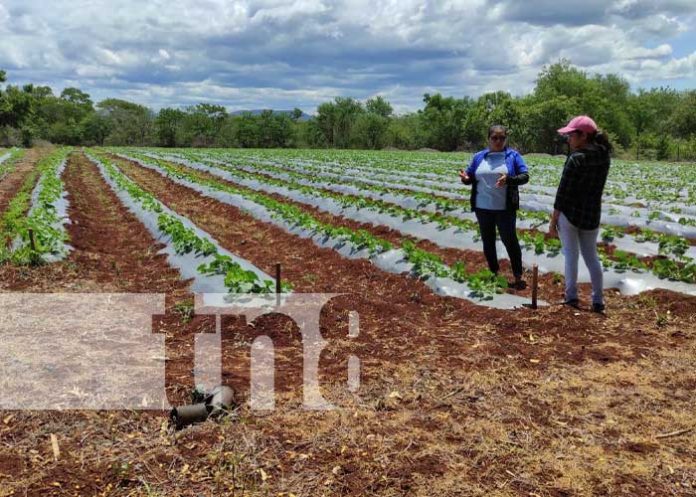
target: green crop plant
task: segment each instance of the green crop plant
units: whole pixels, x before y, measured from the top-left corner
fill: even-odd
[[[125,191],[145,209],[158,214],[158,229],[170,236],[173,247],[178,254],[186,254],[193,253],[200,256],[214,256],[214,260],[209,263],[199,265],[197,269],[202,275],[223,275],[225,287],[232,293],[269,293],[273,291],[273,282],[269,280],[262,280],[257,274],[252,271],[245,270],[228,256],[219,254],[214,243],[210,240],[197,235],[193,229],[186,227],[182,221],[171,215],[166,213],[160,203],[150,194],[142,189],[128,178],[107,158],[99,154],[100,162],[109,176],[119,188]],[[291,285],[285,283],[284,289],[289,292]]]

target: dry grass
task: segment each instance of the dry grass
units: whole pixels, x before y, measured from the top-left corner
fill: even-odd
[[[461,306],[450,300],[412,293],[422,301],[397,303],[408,319],[394,309],[393,294],[383,281],[346,273],[343,281],[358,285],[349,304],[360,304],[361,332],[359,341],[339,339],[327,350],[329,363],[323,379],[323,395],[342,409],[317,413],[301,409],[298,391],[279,392],[274,412],[251,412],[245,403],[232,416],[174,432],[164,412],[0,412],[0,495],[211,496],[476,496],[696,496],[696,307],[694,300],[660,291],[629,299],[607,291],[610,312],[606,318],[551,308],[513,314]],[[156,282],[169,282],[170,319],[166,339],[176,339],[167,361],[178,367],[169,379],[169,393],[184,399],[190,370],[184,370],[193,349],[184,339],[197,331],[183,326],[172,305],[189,296],[162,266],[149,280],[140,274],[118,274],[151,250],[145,241],[130,251],[115,251],[111,239],[134,239],[130,233],[104,232],[102,244],[81,249],[77,261],[36,269],[0,267],[0,289],[31,291],[146,290]],[[336,364],[346,351],[361,356],[363,382],[356,395],[349,392]],[[298,350],[277,347],[278,376],[287,374]],[[321,283],[325,270],[318,265],[297,271],[298,277]],[[244,336],[240,336],[226,360],[239,361]],[[258,231],[270,243],[276,240],[267,232]],[[98,263],[112,256],[114,267]],[[86,231],[83,244],[95,238]],[[51,436],[59,443],[57,458]],[[209,217],[210,227],[218,217]]]
[[[346,391],[344,385],[329,385],[325,391],[326,397],[344,407],[337,412],[304,412],[292,393],[279,399],[280,408],[271,413],[251,413],[243,406],[235,416],[217,423],[209,422],[173,433],[162,415],[137,413],[17,413],[6,415],[0,429],[4,457],[20,459],[25,469],[21,480],[2,479],[0,495],[20,494],[32,482],[50,483],[58,495],[88,495],[76,487],[102,486],[106,495],[382,495],[497,495],[692,495],[696,490],[696,431],[663,439],[655,436],[694,426],[695,403],[693,392],[696,350],[693,341],[688,349],[659,351],[654,357],[631,362],[617,361],[602,365],[590,360],[573,366],[558,361],[535,368],[520,368],[517,359],[504,359],[477,371],[446,371],[421,363],[380,365],[382,380],[364,384],[356,397]],[[54,462],[49,435],[56,434],[61,447],[61,459]],[[82,481],[79,468],[84,468],[84,478],[102,471],[99,481]]]

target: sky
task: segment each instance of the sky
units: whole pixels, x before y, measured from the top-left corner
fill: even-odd
[[[229,111],[260,108],[289,109],[297,107],[314,114],[317,105],[338,96],[366,99],[378,95],[385,97],[400,114],[422,108],[422,94],[439,92],[450,97],[475,96],[500,89],[519,96],[530,91],[541,68],[564,58],[588,73],[616,73],[628,80],[633,89],[668,86],[678,89],[696,88],[696,0],[586,0],[582,1],[534,0],[460,0],[438,1],[388,0],[300,0],[292,2],[272,0],[225,1],[221,0],[88,1],[0,0],[0,69],[7,71],[8,83],[50,85],[58,95],[64,87],[77,87],[90,94],[95,102],[108,98],[121,98],[154,108],[183,107],[201,102],[224,105]]]

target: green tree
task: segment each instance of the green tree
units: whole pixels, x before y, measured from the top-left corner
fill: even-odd
[[[186,141],[193,146],[206,147],[214,146],[226,121],[228,115],[226,110],[223,106],[205,103],[201,103],[187,108],[185,118],[183,124],[183,132],[186,137]]]
[[[80,123],[80,143],[87,145],[103,145],[106,139],[111,132],[111,121],[107,116],[102,113],[93,112],[85,117]]]
[[[334,145],[338,148],[349,148],[352,136],[352,129],[357,119],[364,111],[361,103],[357,100],[351,97],[344,98],[338,97],[334,100],[335,111],[334,130],[333,134],[334,140]]]
[[[390,120],[388,118],[371,112],[361,113],[356,119],[352,129],[353,138],[352,143],[356,148],[376,149],[380,149],[384,146],[386,137],[386,132],[388,128]]]
[[[367,100],[365,104],[365,108],[368,113],[372,113],[384,118],[388,118],[392,116],[393,112],[393,108],[389,102],[381,96],[377,96]]]
[[[146,146],[154,144],[154,115],[151,110],[144,106],[123,100],[111,98],[98,102],[97,107],[110,122],[110,132],[104,141],[106,145]]]
[[[458,99],[451,97],[443,97],[440,93],[432,95],[425,94],[423,99],[425,106],[420,115],[425,130],[427,130],[426,146],[440,150],[447,151],[456,150],[461,143],[463,132],[463,124],[469,110],[472,106],[472,102],[470,98]]]
[[[674,111],[667,122],[670,131],[676,136],[682,138],[690,138],[696,135],[696,90],[692,90],[687,92],[683,92],[680,96],[680,101],[678,106]]]
[[[236,140],[240,147],[247,148],[255,148],[259,146],[260,140],[260,130],[258,121],[252,113],[248,112],[244,112],[244,113],[234,118],[236,125]]]
[[[301,119],[304,114],[304,113],[301,109],[297,108],[294,108],[291,114],[291,117],[293,121],[297,121]]]
[[[177,140],[181,133],[180,129],[183,125],[186,116],[185,112],[179,109],[169,108],[162,108],[157,115],[154,125],[159,145],[165,147],[175,147],[178,145]]]

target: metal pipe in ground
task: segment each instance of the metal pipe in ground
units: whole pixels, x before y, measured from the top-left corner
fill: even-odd
[[[532,270],[532,298],[531,309],[537,309],[538,305],[537,303],[538,291],[538,265],[534,264]]]
[[[189,425],[205,421],[210,417],[215,417],[229,411],[235,404],[235,400],[234,391],[229,387],[221,385],[215,388],[205,397],[204,401],[191,405],[182,406],[174,408],[170,413],[170,418],[177,430],[181,429]]]

